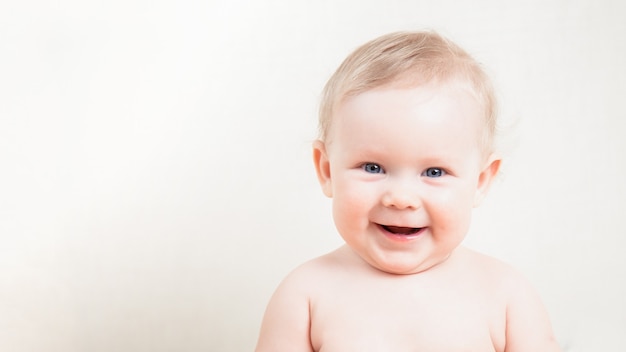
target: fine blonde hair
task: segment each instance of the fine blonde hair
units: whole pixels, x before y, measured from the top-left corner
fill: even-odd
[[[334,111],[345,99],[384,85],[398,82],[413,87],[435,81],[444,82],[455,80],[468,84],[470,90],[481,104],[485,113],[485,127],[481,143],[487,149],[492,149],[496,126],[496,101],[492,84],[478,62],[459,46],[431,30],[418,32],[396,32],[379,37],[359,47],[347,57],[331,77],[323,90],[319,113],[319,139],[325,142],[332,122]]]

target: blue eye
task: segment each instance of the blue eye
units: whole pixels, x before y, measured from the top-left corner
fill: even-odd
[[[428,168],[428,169],[424,171],[422,175],[431,178],[435,178],[440,177],[446,174],[446,173],[443,169],[439,168]]]
[[[365,172],[374,174],[383,173],[384,171],[380,165],[373,163],[366,163],[361,166],[361,167]]]

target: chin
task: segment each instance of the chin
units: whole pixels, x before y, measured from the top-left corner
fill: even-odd
[[[429,269],[435,265],[429,265],[424,263],[420,264],[412,263],[414,264],[400,263],[371,263],[372,266],[379,270],[389,274],[398,275],[405,275],[416,274],[424,271]]]
[[[415,274],[426,271],[440,264],[446,260],[448,256],[440,258],[431,258],[421,261],[414,261],[416,260],[406,261],[399,260],[397,261],[380,261],[375,263],[368,261],[370,265],[379,270],[389,274],[398,275],[408,275]]]

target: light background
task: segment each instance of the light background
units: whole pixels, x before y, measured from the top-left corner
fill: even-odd
[[[626,345],[626,187],[625,182],[626,8],[621,1],[407,1],[130,1],[4,1],[0,6],[0,350],[8,352],[149,351],[252,351],[266,302],[280,280],[297,264],[335,248],[341,243],[331,221],[330,204],[316,185],[309,144],[315,136],[317,103],[322,86],[337,65],[354,47],[385,32],[409,29],[435,29],[459,43],[484,64],[496,83],[500,98],[507,162],[502,176],[476,217],[466,245],[510,262],[527,275],[539,290],[550,312],[558,339],[566,351],[619,351]]]

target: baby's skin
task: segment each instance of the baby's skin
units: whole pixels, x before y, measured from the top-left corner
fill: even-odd
[[[346,99],[337,109],[327,140],[314,142],[314,163],[323,192],[333,200],[333,213],[335,224],[346,245],[299,267],[282,282],[268,305],[257,347],[258,352],[299,352],[303,351],[346,352],[418,351],[423,352],[559,352],[546,312],[536,293],[521,275],[499,261],[460,246],[469,228],[472,209],[481,202],[498,171],[500,159],[480,143],[484,128],[484,111],[471,91],[461,81],[428,83],[414,87],[398,84],[376,88]]]
[[[497,260],[462,247],[457,248],[447,260],[425,272],[415,275],[395,275],[382,272],[365,263],[346,245],[335,251],[304,264],[284,280],[271,301],[263,327],[281,336],[276,341],[268,336],[268,341],[280,343],[268,345],[260,339],[257,351],[295,351],[346,352],[418,351],[423,352],[490,351],[560,351],[552,337],[550,323],[539,299],[527,281],[511,268]],[[272,329],[280,325],[285,329]]]

